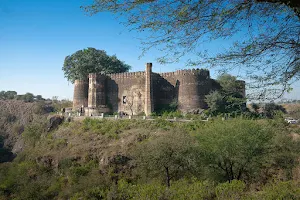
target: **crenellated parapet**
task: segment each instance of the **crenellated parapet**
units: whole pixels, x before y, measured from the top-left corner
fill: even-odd
[[[196,75],[198,76],[210,78],[210,74],[208,70],[204,69],[200,69],[199,68],[195,69],[190,69],[178,70],[174,72],[168,72],[158,73],[160,76],[164,78],[164,77],[181,76],[185,76]]]
[[[179,81],[178,100],[178,108],[182,111],[187,112],[198,109],[202,109],[206,107],[205,99],[204,99],[206,94],[211,90],[211,81],[209,71],[204,69],[188,69],[186,70],[180,70],[176,71],[178,80]]]
[[[178,70],[174,73],[178,76],[200,76],[204,78],[210,78],[210,75],[209,70],[204,69],[200,69],[199,68],[195,69],[190,69]]]
[[[169,77],[176,76],[177,75],[176,72],[166,72],[162,73],[158,73],[160,76],[164,78]]]
[[[192,112],[196,110],[208,108],[204,97],[212,91],[220,89],[218,84],[214,80],[210,78],[210,72],[206,69],[189,69],[177,70],[172,72],[156,73],[152,72],[152,63],[147,63],[145,71],[107,74],[89,73],[87,81],[76,80],[74,87],[74,96],[73,105],[74,109],[85,107],[87,115],[92,115],[103,112],[118,112],[135,113],[144,112],[147,116],[155,109],[162,105],[167,105],[172,102],[176,101],[178,105],[178,109],[184,112]],[[238,91],[245,97],[245,81],[239,81],[241,86]]]
[[[139,71],[141,72],[128,72],[120,73],[108,74],[106,75],[112,79],[123,79],[138,78],[142,76],[145,76],[145,72],[143,71]]]

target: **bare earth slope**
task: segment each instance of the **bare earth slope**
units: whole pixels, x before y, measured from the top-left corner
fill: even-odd
[[[46,114],[49,110],[50,106],[44,102],[38,102],[26,103],[20,100],[0,100],[0,135],[4,140],[4,147],[9,149],[16,153],[22,150],[23,146],[23,143],[21,135],[24,130],[25,126],[33,121],[37,118],[45,118]]]

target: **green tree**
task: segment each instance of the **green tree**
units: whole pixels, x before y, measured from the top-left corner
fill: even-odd
[[[208,177],[226,180],[230,182],[235,179],[240,180],[257,178],[262,170],[268,163],[272,163],[280,157],[276,152],[284,150],[275,148],[274,138],[276,137],[275,130],[267,124],[264,125],[252,120],[232,119],[234,120],[222,121],[217,121],[206,126],[201,130],[201,134],[197,135],[200,150],[203,160],[204,167],[206,167],[209,173]],[[287,136],[282,136],[286,138]]]
[[[225,200],[240,199],[244,199],[244,191],[246,187],[245,183],[243,181],[233,180],[232,182],[228,182],[217,185],[216,189],[216,195],[218,200]]]
[[[251,106],[253,110],[257,113],[260,108],[259,104],[253,103],[252,102]]]
[[[227,113],[236,112],[240,113],[246,109],[246,100],[243,96],[242,92],[244,87],[242,82],[237,80],[236,77],[232,76],[228,74],[222,74],[224,75],[220,75],[217,79],[218,84],[219,83],[221,88],[217,91],[213,91],[209,94],[205,96],[209,109],[212,114]]]
[[[6,100],[7,99],[12,99],[16,98],[17,94],[17,92],[15,91],[1,91],[0,94],[0,99]]]
[[[267,103],[266,105],[265,103],[264,109],[264,113],[266,116],[266,117],[270,118],[274,118],[277,113],[278,115],[278,112],[285,113],[286,113],[286,112],[285,108],[281,105],[280,105],[273,103]]]
[[[42,96],[43,95],[37,95],[35,96],[36,100],[44,100]]]
[[[170,187],[171,180],[176,179],[183,177],[188,174],[192,174],[196,171],[197,154],[195,150],[195,144],[192,138],[187,134],[177,132],[173,133],[163,133],[155,138],[151,138],[146,142],[139,144],[133,153],[136,161],[136,166],[141,170],[143,175],[161,178],[165,179],[166,186]]]
[[[153,34],[149,37],[143,38],[142,43],[144,52],[153,47],[157,47],[165,52],[158,59],[161,63],[176,62],[183,56],[187,54],[196,53],[195,59],[190,60],[189,64],[194,65],[200,65],[207,64],[214,67],[219,65],[221,70],[242,69],[246,77],[251,79],[251,86],[254,92],[253,98],[264,98],[269,95],[280,95],[282,91],[289,91],[291,83],[295,80],[299,80],[300,74],[299,66],[300,62],[299,54],[300,50],[300,43],[298,37],[300,34],[300,5],[298,0],[242,0],[232,1],[222,0],[216,1],[212,0],[204,1],[179,1],[173,0],[159,1],[147,0],[127,1],[105,0],[94,0],[92,5],[83,8],[91,14],[109,11],[113,13],[121,15],[126,25],[139,32],[148,31]],[[210,52],[206,52],[207,49],[200,47],[201,44],[212,40],[221,41],[218,39],[227,40],[232,39],[232,45],[220,53]]]
[[[218,91],[214,91],[209,94],[205,96],[206,102],[208,104],[209,110],[212,114],[215,114],[225,112],[225,103],[226,103],[223,98],[223,95]]]
[[[261,192],[254,194],[252,198],[251,199],[276,199],[299,199],[300,197],[300,190],[299,183],[295,181],[280,181],[278,180],[268,184],[263,187]]]
[[[67,56],[64,61],[64,64],[62,69],[66,78],[73,83],[77,79],[86,80],[89,73],[105,73],[103,74],[125,72],[129,70],[130,66],[119,60],[115,55],[111,56],[107,55],[105,51],[101,50],[98,50],[94,48],[88,48],[86,49],[80,50],[71,55]]]
[[[25,93],[27,94],[23,95],[22,100],[24,100],[26,102],[33,102],[34,100],[34,95],[31,93]]]
[[[5,92],[6,91],[0,91],[0,99],[6,99]]]
[[[17,96],[17,92],[15,91],[6,91],[5,93],[6,99],[13,99]]]

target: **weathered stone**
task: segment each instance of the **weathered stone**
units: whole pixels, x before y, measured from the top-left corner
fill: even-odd
[[[64,116],[55,115],[55,116],[50,117],[48,126],[47,130],[48,132],[52,130],[57,128],[62,122],[63,124],[64,118]]]
[[[121,112],[128,115],[138,115],[142,113],[149,115],[154,111],[163,108],[170,107],[179,109],[182,113],[191,113],[198,114],[208,107],[205,101],[205,95],[209,94],[211,91],[221,89],[215,80],[211,79],[208,70],[200,69],[182,70],[178,70],[174,72],[160,73],[152,73],[152,63],[147,63],[145,72],[118,73],[106,75],[91,73],[88,81],[75,81],[74,92],[73,108],[80,112],[82,117],[84,111],[86,116],[91,116],[99,115],[103,112]],[[241,94],[246,95],[244,86],[241,90]],[[246,84],[242,80],[241,83]]]

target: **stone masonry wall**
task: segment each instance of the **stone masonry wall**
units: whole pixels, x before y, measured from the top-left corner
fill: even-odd
[[[202,109],[206,109],[207,105],[205,101],[205,95],[209,94],[211,91],[220,89],[219,84],[211,78],[208,70],[199,69],[179,70],[174,72],[160,73],[152,73],[152,64],[147,62],[146,71],[142,72],[121,73],[104,75],[98,74],[90,74],[89,82],[77,80],[75,81],[74,92],[73,109],[79,109],[82,105],[91,109],[97,109],[102,112],[107,112],[108,109],[112,112],[119,112],[121,111],[129,115],[135,115],[145,113],[147,115],[156,110],[164,108],[172,103],[177,103],[179,110],[183,112],[193,112]],[[245,97],[245,82],[239,81],[242,83],[241,94]]]
[[[136,115],[144,112],[145,103],[145,72],[134,72],[130,73],[126,73],[110,74],[108,75],[106,88],[107,102],[108,107],[110,107],[113,112],[123,111],[128,114],[132,114]]]
[[[85,107],[88,105],[88,88],[89,86],[87,81],[81,80],[75,80],[74,87],[73,105],[73,110],[77,110],[81,108],[82,106]]]
[[[176,84],[178,82],[177,77],[176,77],[174,72],[169,72],[171,73],[161,73],[163,74],[154,73],[152,74],[153,80],[152,78],[153,86],[153,97],[154,111],[160,109],[165,108],[173,102],[177,102],[177,98],[178,88]]]
[[[208,70],[196,69],[192,69],[194,70],[185,70],[177,71],[177,75],[179,83],[178,98],[178,109],[184,112],[193,112],[194,110],[207,108],[207,104],[205,102],[205,95],[207,95],[211,90],[212,89],[210,76]]]

